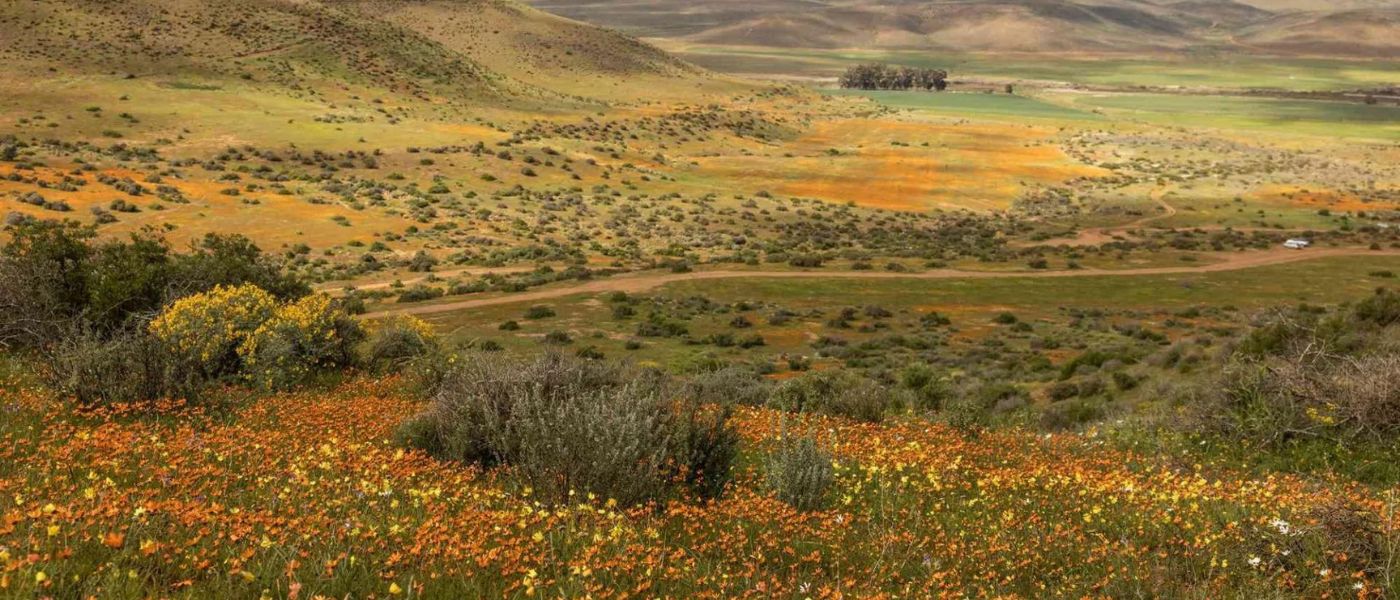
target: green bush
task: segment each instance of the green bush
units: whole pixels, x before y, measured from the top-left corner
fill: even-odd
[[[761,406],[767,403],[773,387],[752,369],[738,366],[731,366],[716,370],[700,372],[686,380],[683,392],[686,398],[702,403],[723,405],[734,404],[749,406]]]
[[[179,398],[197,402],[207,380],[187,361],[172,353],[150,335],[140,330],[130,330],[113,336],[100,336],[90,332],[75,333],[62,339],[41,368],[41,373],[50,388],[85,405],[128,403],[164,398]]]
[[[767,486],[777,498],[801,511],[819,510],[826,505],[834,479],[833,456],[810,437],[794,439],[790,438],[782,440],[779,447],[767,456],[765,472]]]
[[[730,408],[726,406],[706,409],[693,408],[685,412],[686,419],[681,447],[684,453],[682,457],[684,484],[700,498],[719,498],[732,479],[732,467],[739,454],[739,434],[729,423]]]
[[[7,228],[9,239],[0,250],[0,343],[37,349],[58,342],[62,336],[78,330],[100,336],[122,335],[127,328],[136,327],[173,300],[220,286],[255,285],[282,301],[307,295],[311,290],[241,236],[206,235],[188,254],[174,254],[164,240],[144,232],[125,240],[94,243],[94,229],[76,224],[31,220]]]
[[[1041,414],[1041,428],[1053,431],[1073,429],[1103,419],[1105,412],[1102,403],[1091,399],[1075,398],[1077,399],[1056,403],[1046,408]]]
[[[907,366],[900,374],[900,385],[909,391],[910,409],[918,412],[935,411],[940,410],[952,395],[943,376],[935,369],[925,363],[917,363]]]
[[[365,336],[357,321],[347,315],[325,294],[316,294],[282,305],[250,335],[239,350],[248,381],[267,389],[285,389],[299,384],[315,373],[355,364],[357,360],[355,349]]]
[[[542,305],[535,305],[528,308],[524,314],[524,318],[534,320],[552,317],[556,316],[556,312],[551,307]]]
[[[951,426],[969,434],[977,434],[992,424],[994,415],[1001,413],[1009,413],[1026,404],[1026,393],[1011,383],[973,379],[960,384],[956,392],[951,394],[941,413],[943,420]]]
[[[666,500],[685,487],[703,497],[719,493],[727,483],[738,440],[728,423],[728,412],[711,410],[692,402],[676,402],[665,380],[656,373],[605,361],[586,361],[551,353],[530,362],[515,363],[467,358],[457,361],[438,385],[428,409],[405,423],[398,434],[401,441],[439,458],[487,466],[504,466],[549,502],[568,502],[570,492],[589,492],[630,505]]]
[[[811,412],[875,423],[883,420],[892,400],[889,390],[876,382],[850,371],[832,370],[805,373],[798,377],[785,381],[774,390],[769,404],[781,409],[796,412]]]
[[[414,361],[439,350],[439,343],[436,335],[431,326],[419,319],[409,316],[393,316],[377,322],[369,334],[364,350],[365,363],[370,367],[381,372],[399,371]]]

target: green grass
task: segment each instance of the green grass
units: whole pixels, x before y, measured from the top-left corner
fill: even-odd
[[[1001,94],[944,92],[940,93],[887,91],[840,90],[823,90],[828,95],[848,97],[866,97],[887,106],[944,114],[998,117],[1097,120],[1103,118],[1091,112],[1072,109],[1025,96]]]
[[[1400,267],[1400,259],[1379,256],[1334,258],[1241,270],[1197,274],[1047,278],[957,279],[945,280],[893,279],[871,280],[808,279],[798,280],[752,279],[728,279],[670,284],[662,292],[678,296],[701,294],[720,302],[759,299],[797,307],[879,304],[888,308],[941,305],[1007,307],[1038,312],[1054,312],[1058,306],[1133,308],[1173,308],[1207,304],[1250,308],[1300,302],[1330,303],[1360,297],[1386,282],[1366,275],[1374,270]]]
[[[1400,140],[1400,108],[1347,102],[1216,96],[1201,96],[1158,94],[1099,94],[1095,95],[1076,95],[1067,99],[1074,105],[1102,111],[1115,118],[1137,119],[1159,125],[1182,125],[1226,129],[1264,130],[1271,134],[1289,133],[1322,136],[1364,138],[1389,141]]]
[[[909,279],[785,279],[739,278],[676,283],[642,295],[677,298],[704,296],[723,305],[744,301],[759,305],[766,303],[802,313],[814,309],[830,315],[847,306],[879,305],[897,313],[926,313],[932,311],[954,315],[955,325],[966,326],[984,325],[998,312],[1011,311],[1025,319],[1061,318],[1060,307],[1116,309],[1170,310],[1196,306],[1234,306],[1246,311],[1301,302],[1334,303],[1360,298],[1393,281],[1368,276],[1372,271],[1400,269],[1400,260],[1393,257],[1342,257],[1236,271],[1178,275],[929,280]],[[640,350],[624,350],[624,341],[634,337],[638,323],[645,319],[645,310],[626,320],[613,319],[605,294],[581,294],[544,301],[488,306],[424,317],[449,337],[460,340],[492,340],[511,353],[534,353],[546,347],[541,337],[553,330],[569,331],[575,340],[563,349],[569,352],[592,345],[611,358],[626,358],[680,369],[708,354],[733,361],[811,352],[810,340],[829,331],[816,320],[775,327],[765,324],[767,309],[700,316],[686,323],[691,337],[699,339],[718,332],[763,334],[768,345],[750,350],[686,344],[676,338],[644,338]],[[552,307],[559,316],[533,321],[522,317],[532,303]],[[727,322],[740,313],[757,325],[749,330],[734,330]],[[522,328],[517,331],[499,331],[499,323],[515,319]],[[841,334],[859,340],[866,336],[847,331]]]

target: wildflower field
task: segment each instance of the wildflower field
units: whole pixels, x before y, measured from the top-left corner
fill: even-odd
[[[663,506],[621,507],[608,499],[579,493],[566,505],[546,505],[501,469],[486,472],[402,449],[392,441],[395,427],[419,407],[399,378],[357,378],[328,388],[247,398],[217,410],[179,405],[79,409],[13,380],[0,398],[0,597],[439,598],[490,597],[1119,597],[1382,597],[1385,583],[1369,558],[1384,549],[1351,544],[1332,512],[1360,510],[1388,516],[1388,496],[1375,490],[1280,476],[1256,479],[1222,469],[1132,454],[1089,435],[1044,435],[1010,429],[970,436],[944,425],[906,417],[873,424],[754,408],[736,409],[743,449],[736,479],[718,501],[676,499]],[[835,449],[837,480],[826,508],[802,513],[764,491],[755,458],[784,435],[808,434]]]

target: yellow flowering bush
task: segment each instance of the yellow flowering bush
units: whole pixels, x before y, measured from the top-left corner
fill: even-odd
[[[212,376],[239,375],[254,383],[271,388],[278,388],[295,383],[318,369],[352,362],[352,348],[361,338],[356,324],[324,294],[312,295],[281,305],[270,294],[253,285],[246,284],[235,287],[220,287],[176,301],[150,324],[151,332],[173,351],[198,363],[206,374]]]
[[[325,294],[315,294],[282,306],[243,341],[238,351],[250,379],[268,388],[281,388],[301,380],[315,370],[351,362],[352,345],[359,340],[359,329]]]
[[[204,374],[211,376],[224,375],[239,368],[239,349],[253,332],[270,319],[278,310],[278,303],[272,295],[251,283],[237,286],[217,286],[212,290],[178,300],[165,309],[149,326],[151,333],[172,351],[197,365]]]

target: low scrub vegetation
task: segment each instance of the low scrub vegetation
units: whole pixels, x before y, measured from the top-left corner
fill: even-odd
[[[807,373],[784,382],[775,389],[770,402],[772,406],[795,412],[808,412],[844,417],[875,423],[882,421],[892,405],[892,396],[887,388],[852,372],[842,371],[824,371]]]
[[[736,452],[737,436],[727,424],[728,412],[677,400],[668,382],[660,374],[613,363],[572,359],[555,353],[520,363],[469,358],[460,360],[435,388],[429,408],[405,424],[399,434],[405,443],[440,458],[481,465],[507,467],[539,496],[552,502],[567,502],[578,494],[594,494],[628,505],[671,499],[684,488],[702,497],[715,497],[724,490]]]
[[[408,316],[393,316],[376,321],[371,325],[364,351],[365,363],[374,370],[381,372],[395,372],[405,369],[420,359],[438,354],[443,350],[441,342],[430,325],[419,319]]]
[[[1400,293],[1382,289],[1370,297],[1335,311],[1306,306],[1270,313],[1226,356],[1219,372],[1205,375],[1201,384],[1181,392],[1185,413],[1182,430],[1199,432],[1229,445],[1242,444],[1245,451],[1259,453],[1266,461],[1300,470],[1329,466],[1369,479],[1400,481],[1400,469],[1395,468],[1395,447],[1400,438]]]

